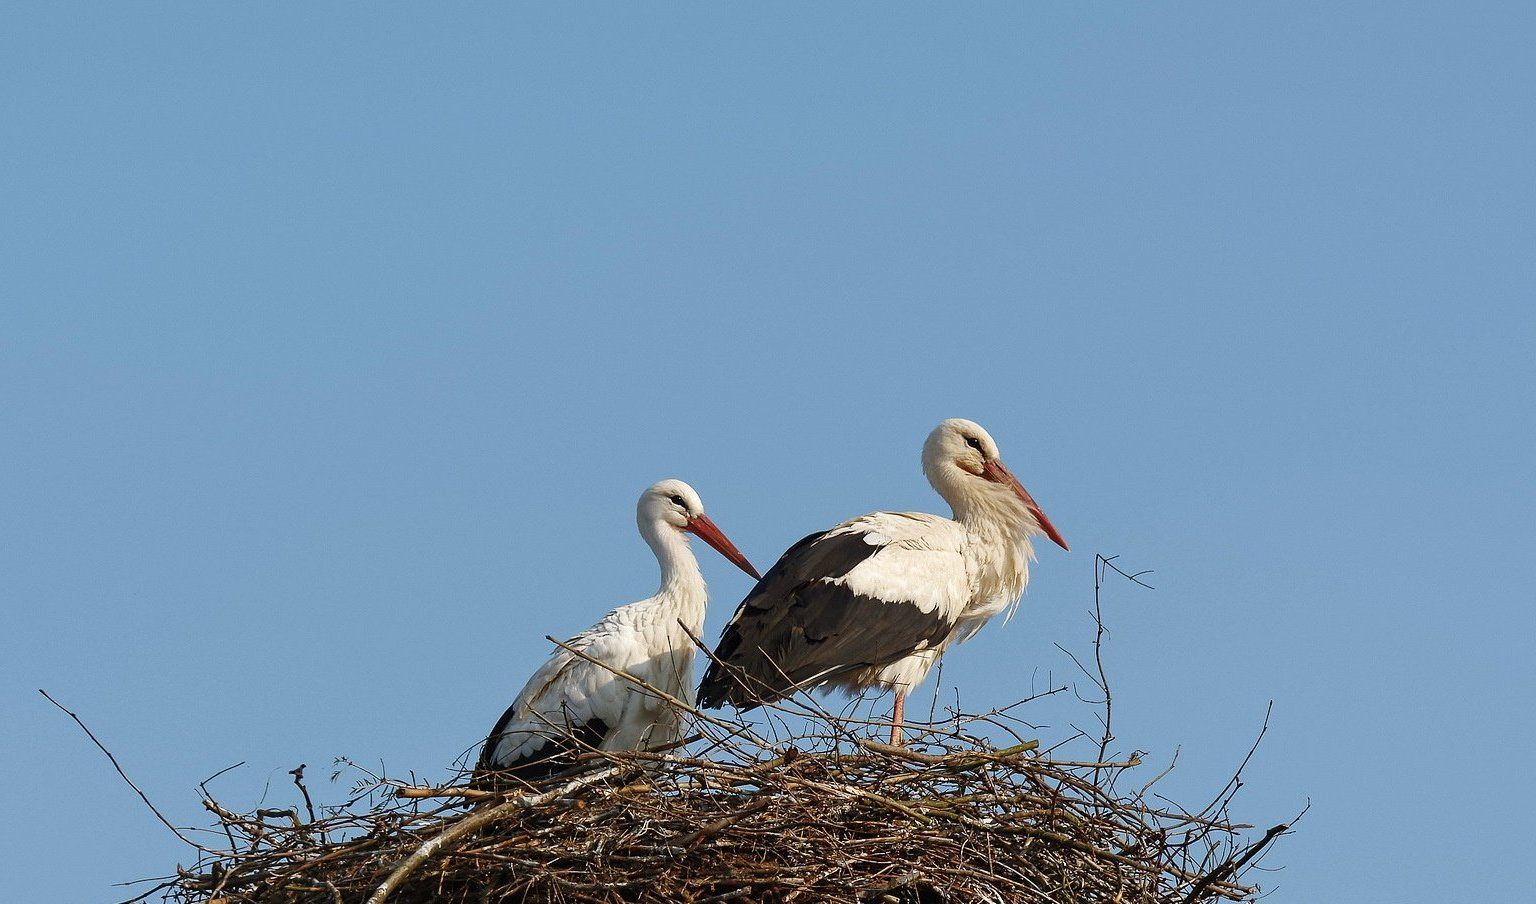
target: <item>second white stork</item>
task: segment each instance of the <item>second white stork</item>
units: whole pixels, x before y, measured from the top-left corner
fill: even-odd
[[[664,745],[680,738],[682,713],[662,699],[616,674],[620,670],[680,700],[691,702],[694,646],[683,627],[697,635],[702,630],[708,591],[686,535],[696,535],[749,575],[758,579],[757,570],[706,515],[696,490],[678,479],[657,482],[641,495],[637,508],[638,528],[660,562],[660,590],[649,598],[617,608],[565,644],[538,669],[491,731],[477,765],[479,775],[498,770],[527,780],[539,779],[570,768],[576,754],[585,749],[628,750]]]
[[[714,708],[728,702],[743,710],[816,686],[859,692],[873,688],[895,691],[891,741],[900,744],[906,693],[924,679],[946,646],[971,637],[981,626],[1019,600],[1028,582],[1033,537],[1044,535],[1066,550],[1067,544],[1031,495],[1004,465],[994,439],[969,419],[948,419],[932,430],[923,448],[923,467],[928,480],[954,511],[952,519],[923,513],[875,512],[806,537],[788,550],[747,596],[724,631],[697,697],[702,706]]]

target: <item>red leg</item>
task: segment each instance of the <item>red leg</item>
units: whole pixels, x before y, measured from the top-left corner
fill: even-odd
[[[905,692],[898,689],[895,695],[890,742],[894,747],[902,744],[904,716]]]

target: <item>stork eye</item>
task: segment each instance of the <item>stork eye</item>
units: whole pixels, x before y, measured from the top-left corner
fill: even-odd
[[[685,501],[680,495],[674,494],[669,497],[672,502],[685,509],[687,508]]]
[[[966,440],[967,445],[979,452],[983,451],[982,445],[979,439],[975,437],[967,437]]]

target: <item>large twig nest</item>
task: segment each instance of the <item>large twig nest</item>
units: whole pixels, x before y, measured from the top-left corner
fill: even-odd
[[[587,753],[577,770],[537,786],[518,784],[505,790],[413,789],[375,777],[358,800],[311,820],[292,810],[237,814],[207,800],[229,841],[157,892],[174,901],[278,904],[361,902],[823,902],[1171,902],[1251,899],[1256,891],[1241,878],[1261,850],[1286,828],[1280,825],[1254,840],[1227,819],[1224,796],[1200,814],[1176,811],[1115,790],[1118,777],[1140,764],[1135,757],[1119,763],[1072,763],[1041,756],[1031,740],[997,749],[966,733],[966,719],[923,734],[907,749],[868,741],[863,724],[800,712],[794,737],[769,742],[741,724],[709,719],[691,746],[667,753]]]

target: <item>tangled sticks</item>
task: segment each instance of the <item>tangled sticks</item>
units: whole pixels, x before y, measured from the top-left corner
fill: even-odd
[[[762,738],[763,727],[705,717],[699,735],[672,752],[586,752],[576,770],[538,785],[488,791],[462,786],[427,789],[370,777],[372,796],[307,820],[296,809],[237,814],[208,799],[228,844],[156,891],[175,901],[267,904],[361,902],[821,902],[1185,902],[1250,899],[1256,892],[1241,877],[1284,826],[1245,844],[1244,829],[1224,818],[1225,800],[1201,813],[1176,812],[1115,791],[1116,779],[1139,765],[1137,756],[1118,762],[1069,762],[1042,756],[1031,739],[996,748],[971,733],[980,727],[1014,729],[1006,715],[957,716],[897,749],[865,737],[880,727],[807,709],[815,704],[800,698],[767,723],[779,738]]]

